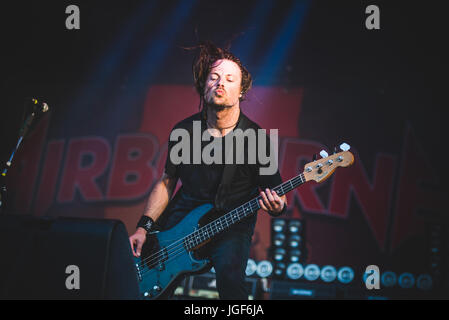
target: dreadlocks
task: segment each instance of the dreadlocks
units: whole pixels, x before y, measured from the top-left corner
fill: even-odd
[[[252,85],[252,77],[248,71],[237,57],[228,50],[217,47],[213,43],[206,41],[193,48],[199,49],[199,52],[193,61],[192,69],[195,87],[200,97],[200,103],[199,108],[201,109],[204,104],[204,93],[206,81],[214,63],[218,60],[225,59],[235,62],[239,66],[242,75],[241,86],[241,95],[240,101],[244,100],[245,95],[250,89]]]

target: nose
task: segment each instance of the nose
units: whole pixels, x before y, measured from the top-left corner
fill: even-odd
[[[224,80],[221,78],[220,77],[217,81],[217,87],[223,87],[224,85]]]

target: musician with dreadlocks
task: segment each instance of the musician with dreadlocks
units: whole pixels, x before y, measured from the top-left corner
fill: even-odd
[[[167,156],[164,173],[151,192],[143,215],[138,224],[136,232],[129,237],[133,253],[136,257],[140,256],[147,234],[156,224],[165,229],[171,228],[193,209],[205,203],[212,203],[224,213],[247,201],[260,195],[262,199],[259,203],[261,209],[273,216],[278,216],[286,211],[286,195],[278,196],[272,188],[282,183],[279,171],[271,175],[261,175],[258,169],[262,166],[258,160],[256,164],[245,163],[235,165],[234,170],[225,171],[225,167],[231,165],[224,162],[208,164],[175,164],[170,157],[170,152],[175,142],[169,141]],[[195,86],[200,98],[200,111],[176,124],[172,130],[182,128],[191,133],[194,122],[201,123],[201,133],[207,131],[215,139],[222,139],[236,128],[245,130],[250,128],[256,130],[261,128],[243,114],[239,105],[252,86],[252,77],[240,60],[227,50],[217,47],[208,41],[198,46],[199,52],[193,63],[193,74]],[[245,272],[257,215],[254,214],[246,218],[209,242],[204,249],[216,272],[216,283],[220,299],[229,299],[248,300],[248,294],[245,284]],[[179,178],[182,184],[176,195],[172,197]],[[222,156],[226,154],[225,143],[222,143],[223,149]],[[223,186],[223,182],[227,174],[228,182]],[[205,141],[200,141],[202,149]]]

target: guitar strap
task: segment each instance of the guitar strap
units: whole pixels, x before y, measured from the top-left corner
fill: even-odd
[[[229,194],[232,181],[237,165],[232,161],[226,161],[225,164],[224,168],[221,182],[218,188],[214,203],[215,207],[218,211],[222,211],[226,209],[225,205],[226,203],[226,195]],[[247,117],[240,111],[239,121],[235,129],[240,129],[244,132],[249,126],[249,121]],[[233,152],[232,154],[234,158],[229,160],[233,160],[236,158],[236,149],[235,137],[233,137]],[[232,155],[228,151],[226,154],[226,160]]]

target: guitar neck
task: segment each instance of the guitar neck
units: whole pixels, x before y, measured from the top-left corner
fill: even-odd
[[[187,236],[184,240],[185,247],[189,250],[193,249],[199,246],[215,236],[216,235],[228,229],[233,225],[239,222],[243,219],[256,212],[260,209],[259,200],[263,198],[259,196],[236,208],[224,215],[216,219]],[[285,182],[278,186],[272,189],[280,196],[285,194],[306,182],[303,172],[301,174]]]

